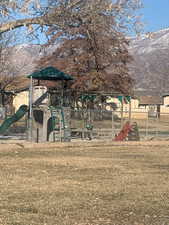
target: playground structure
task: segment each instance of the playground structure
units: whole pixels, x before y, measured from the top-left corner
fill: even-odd
[[[30,78],[30,95],[29,100],[30,98],[29,109],[29,127],[28,140],[35,142],[40,142],[53,141],[51,142],[60,141],[70,141],[71,134],[70,125],[70,107],[65,105],[64,98],[64,83],[73,79],[72,77],[52,67],[48,67],[38,72],[35,72],[27,77]],[[51,99],[51,94],[45,86],[40,86],[40,80],[45,80],[54,82],[59,81],[61,82],[61,87],[60,91],[56,97],[58,100],[56,104],[52,104]],[[38,86],[33,87],[33,79],[38,79]]]
[[[70,120],[70,108],[68,104],[66,105],[64,101],[64,86],[66,82],[73,79],[72,77],[52,67],[48,67],[40,71],[35,72],[28,76],[30,80],[29,101],[29,106],[25,105],[21,105],[19,109],[17,110],[15,114],[6,119],[1,123],[0,130],[0,134],[3,139],[9,128],[14,124],[20,120],[25,116],[28,118],[27,123],[27,140],[35,142],[58,141],[70,141],[70,124],[69,126]],[[60,90],[57,94],[57,98],[59,101],[55,104],[51,104],[51,94],[47,88],[47,87],[40,85],[40,80],[45,80],[54,82],[58,81],[62,84]],[[34,86],[34,79],[38,80],[38,85]]]
[[[24,116],[28,116],[27,128],[27,139],[32,142],[41,142],[70,141],[75,138],[86,140],[86,139],[90,140],[99,137],[100,130],[97,126],[99,120],[103,120],[103,110],[102,105],[96,114],[96,106],[95,99],[99,96],[103,96],[105,94],[91,93],[84,93],[79,96],[79,101],[81,105],[81,112],[77,110],[77,106],[76,105],[72,112],[70,101],[71,94],[67,91],[69,91],[64,84],[74,79],[72,77],[52,67],[47,67],[28,76],[30,80],[29,97],[29,106],[23,105],[19,108],[15,114],[3,121],[0,127],[0,135],[4,135],[9,128],[16,122],[21,120]],[[126,127],[123,115],[123,106],[126,102],[130,104],[130,96],[125,97],[117,93],[112,95],[109,93],[104,96],[110,95],[118,97],[120,104],[121,102],[120,125],[117,132],[115,132],[114,110],[108,111],[111,121],[105,131],[110,133],[109,138],[116,141],[123,140],[129,140],[132,135],[129,128],[127,133],[125,127]],[[60,88],[50,90],[45,86],[40,84],[40,80],[45,80],[60,83]],[[131,115],[131,110],[129,110],[128,119],[130,125]],[[77,126],[78,122],[82,124],[81,126]],[[76,125],[72,125],[74,120]],[[34,84],[37,79],[38,83]],[[79,116],[76,118],[76,113]]]

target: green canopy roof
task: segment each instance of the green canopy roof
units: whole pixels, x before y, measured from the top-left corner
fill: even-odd
[[[57,69],[53,67],[49,67],[42,69],[43,70],[33,72],[33,73],[26,77],[30,78],[32,77],[33,79],[44,80],[49,80],[53,81],[62,80],[73,80],[73,76],[72,78],[70,75],[63,73],[65,72],[60,71]]]

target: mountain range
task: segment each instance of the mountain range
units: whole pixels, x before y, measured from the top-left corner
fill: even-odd
[[[152,33],[148,33],[137,38],[132,38],[130,42],[129,52],[133,57],[133,62],[129,66],[131,75],[135,81],[135,89],[144,91],[145,90],[151,90],[157,92],[161,94],[169,91],[169,28]],[[20,69],[18,70],[21,75],[27,75],[31,73],[35,68],[37,60],[41,58],[42,56],[50,54],[58,46],[49,46],[46,50],[39,45],[35,45],[25,44],[23,45],[16,46],[12,48],[11,57],[12,63]]]
[[[131,40],[131,44],[129,49],[130,53],[133,57],[133,62],[129,65],[132,76],[135,81],[135,89],[146,90],[151,90],[162,94],[169,91],[169,28],[144,35],[138,38],[134,38]]]

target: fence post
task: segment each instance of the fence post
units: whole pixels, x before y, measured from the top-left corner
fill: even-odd
[[[84,102],[82,99],[82,119],[83,123],[82,127],[83,125],[82,130],[82,140],[84,140],[85,136],[85,124],[86,126],[85,121],[84,108]]]
[[[129,107],[129,121],[131,124],[131,98],[130,96]]]
[[[148,112],[147,113],[146,126],[146,139],[148,136],[148,129],[149,123],[148,125],[149,121]]]
[[[124,121],[123,120],[123,116],[124,102],[124,96],[122,96],[121,107],[121,129],[122,129]]]
[[[156,121],[156,137],[158,137],[158,127],[159,117],[157,112]]]
[[[112,108],[112,141],[115,137],[115,130],[114,117],[114,110]]]

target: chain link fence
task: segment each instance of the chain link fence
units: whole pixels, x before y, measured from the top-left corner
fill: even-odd
[[[169,113],[161,113],[160,115],[156,114],[152,115],[148,112],[139,112],[134,111],[129,113],[129,111],[122,112],[119,110],[114,111],[110,110],[93,110],[72,110],[71,116],[71,120],[72,138],[76,138],[89,139],[91,138],[96,139],[114,139],[116,135],[118,135],[127,121],[128,121],[132,124],[136,124],[139,132],[140,141],[141,140],[165,139],[163,140],[169,139]]]
[[[156,114],[154,115],[150,115],[149,112],[136,113],[134,112],[132,113],[131,122],[136,122],[138,126],[140,138],[144,140],[145,139],[149,139],[147,140],[154,139],[169,139],[169,113],[160,113],[160,115]]]
[[[130,121],[131,124],[136,123],[138,128],[140,140],[156,140],[160,139],[169,140],[169,113],[163,113],[151,115],[147,112],[141,112],[131,111],[131,118],[129,115],[129,111],[124,111],[123,113],[118,109],[114,111],[112,110],[105,110],[87,109],[81,110],[83,109],[72,109],[71,112],[70,126],[71,128],[71,140],[77,139],[88,140],[94,139],[103,140],[109,139],[110,140],[114,140],[115,136],[118,135],[127,121]],[[5,139],[9,138],[20,139],[27,139],[28,135],[28,117],[26,114],[22,119],[17,121],[17,122],[12,124],[1,137]],[[5,121],[1,119],[1,124]]]

